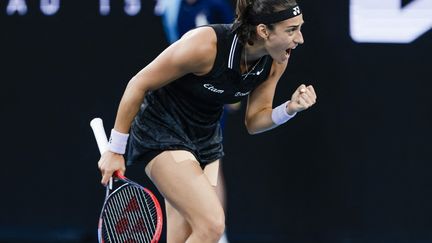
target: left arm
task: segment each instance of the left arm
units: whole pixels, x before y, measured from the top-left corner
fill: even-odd
[[[271,71],[267,80],[261,84],[250,94],[247,105],[245,119],[245,124],[247,129],[250,134],[257,134],[271,129],[277,126],[272,120],[273,102],[276,86],[279,80],[286,68],[288,62],[281,63],[273,62]],[[286,111],[289,115],[293,115],[296,113],[304,110],[316,103],[316,95],[312,85],[306,86],[302,83],[296,90],[291,97],[291,100],[286,107]]]

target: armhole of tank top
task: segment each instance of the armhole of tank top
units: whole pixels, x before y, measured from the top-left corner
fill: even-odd
[[[223,71],[223,64],[224,66],[223,59],[225,48],[224,49],[225,40],[223,39],[223,35],[224,27],[221,25],[210,25],[208,26],[212,27],[216,34],[217,41],[216,48],[217,48],[216,57],[212,68],[209,73],[208,73],[202,76],[204,77],[208,77],[213,75],[217,73],[222,69]]]

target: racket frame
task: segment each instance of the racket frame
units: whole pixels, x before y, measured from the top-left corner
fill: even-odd
[[[102,231],[103,217],[106,205],[110,198],[110,196],[115,194],[116,192],[129,185],[136,187],[144,191],[151,199],[155,205],[156,211],[156,228],[151,243],[157,243],[159,240],[161,235],[163,222],[162,210],[160,206],[159,202],[156,196],[148,189],[129,179],[123,175],[115,171],[110,179],[108,184],[106,187],[105,199],[102,208],[99,219],[98,226],[98,240],[100,243],[104,243],[102,235]],[[108,140],[104,129],[103,122],[101,118],[95,118],[91,120],[90,125],[94,133],[98,146],[101,156],[107,149]],[[120,181],[124,184],[113,190],[113,176],[116,182]]]

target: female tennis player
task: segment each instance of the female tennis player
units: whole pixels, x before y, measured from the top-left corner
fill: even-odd
[[[213,25],[197,28],[187,33],[178,41],[171,45],[130,80],[119,105],[114,127],[111,132],[109,150],[103,154],[98,164],[102,174],[102,183],[106,184],[114,171],[125,172],[125,160],[123,156],[127,148],[127,164],[146,163],[146,173],[166,200],[167,226],[167,239],[169,243],[178,242],[198,243],[217,242],[224,231],[225,220],[223,209],[214,189],[217,179],[219,159],[223,157],[222,137],[219,121],[224,104],[237,102],[248,97],[245,118],[245,124],[250,134],[256,134],[276,127],[286,122],[299,112],[309,108],[316,102],[316,96],[313,86],[301,84],[293,93],[287,102],[273,107],[273,99],[277,83],[285,70],[292,50],[304,42],[301,30],[303,22],[302,12],[295,0],[238,0],[236,11],[237,17],[232,25]]]

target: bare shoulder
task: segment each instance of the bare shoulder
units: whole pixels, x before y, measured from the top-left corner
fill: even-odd
[[[206,27],[201,27],[191,30],[184,34],[180,40],[188,41],[189,42],[202,45],[203,46],[205,46],[205,43],[210,44],[216,44],[217,40],[216,34],[213,28],[208,26],[204,26]]]
[[[217,49],[217,39],[215,31],[210,27],[201,27],[196,29],[195,29],[188,32],[178,41],[174,43],[172,47],[176,49],[176,53],[181,56],[178,57],[185,60],[184,64],[187,65],[189,70],[198,75],[202,75],[208,73],[213,66],[216,57]]]
[[[216,55],[216,33],[210,28],[203,27],[187,33],[179,40],[168,47],[157,57],[137,74],[137,77],[141,77],[143,86],[146,86],[146,89],[153,90],[163,86],[170,82],[190,73],[201,75],[207,74],[212,69]]]

